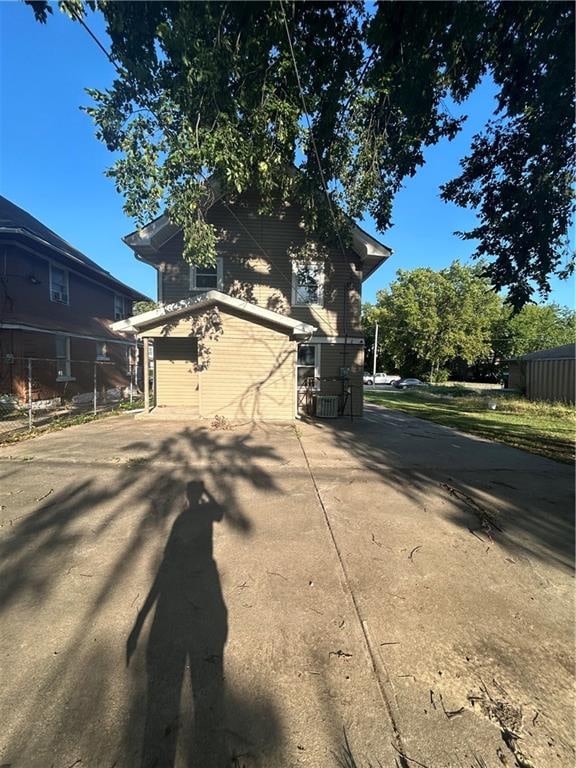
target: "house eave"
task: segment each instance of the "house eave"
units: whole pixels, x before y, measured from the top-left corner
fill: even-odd
[[[150,298],[119,280],[103,269],[92,265],[81,260],[66,250],[50,242],[38,235],[22,227],[0,226],[0,234],[12,238],[15,243],[22,242],[17,239],[22,237],[26,241],[39,245],[51,252],[63,258],[66,268],[74,269],[81,274],[87,274],[93,281],[98,277],[100,283],[117,292],[128,295],[135,301],[148,301]]]
[[[147,326],[152,326],[179,315],[215,304],[238,311],[255,318],[275,324],[290,330],[294,338],[306,338],[310,336],[316,331],[317,327],[255,305],[216,290],[211,290],[191,298],[184,299],[178,302],[172,303],[127,319],[113,323],[110,328],[117,332],[131,332],[143,337]]]
[[[123,241],[136,253],[139,259],[154,266],[155,257],[162,246],[178,232],[180,228],[170,222],[167,215],[163,214],[148,224],[124,237]],[[352,248],[362,261],[363,275],[363,281],[369,277],[393,254],[393,250],[369,234],[350,219],[352,226]],[[219,189],[213,188],[212,206],[222,195]]]

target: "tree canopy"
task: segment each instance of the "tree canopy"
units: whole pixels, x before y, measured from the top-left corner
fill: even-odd
[[[574,5],[569,2],[376,2],[373,6],[358,2],[117,2],[93,0],[87,5],[104,16],[117,75],[109,90],[89,89],[97,135],[111,151],[121,153],[108,172],[125,198],[125,212],[143,224],[165,207],[172,220],[184,228],[185,256],[196,262],[215,258],[215,233],[203,217],[211,196],[203,180],[214,175],[226,196],[255,188],[265,207],[275,197],[288,199],[296,194],[305,207],[310,232],[345,237],[348,219],[371,215],[381,233],[391,225],[392,202],[403,181],[423,165],[425,148],[458,134],[466,115],[453,113],[446,100],[459,107],[486,75],[496,86],[496,108],[461,164],[461,175],[442,186],[442,198],[477,212],[477,226],[459,235],[476,243],[475,255],[484,259],[486,273],[495,289],[507,289],[511,303],[521,307],[536,291],[548,293],[550,275],[570,273],[568,232],[573,211],[571,189],[574,179]],[[78,22],[85,24],[85,7],[81,0],[63,0],[59,6]],[[51,8],[45,0],[27,0],[39,21],[46,21]]]
[[[424,267],[408,271],[400,270],[389,288],[378,292],[376,305],[363,305],[363,326],[365,331],[368,365],[373,361],[374,325],[379,325],[378,369],[399,370],[406,375],[418,375],[436,381],[474,366],[485,375],[495,375],[500,361],[533,351],[576,342],[576,312],[558,305],[527,305],[515,314],[491,288],[489,281],[483,275],[483,265],[463,265],[457,261],[439,272]]]
[[[403,371],[421,374],[432,380],[437,380],[443,367],[451,360],[460,358],[470,363],[490,353],[492,327],[500,315],[502,301],[491,289],[489,282],[480,275],[481,267],[463,266],[456,260],[449,268],[438,271],[423,267],[410,271],[398,270],[396,279],[389,288],[378,292],[376,308],[371,312],[365,307],[365,322],[376,321],[382,329],[381,346],[397,368]]]

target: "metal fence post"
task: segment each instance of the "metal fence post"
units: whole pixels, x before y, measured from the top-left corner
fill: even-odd
[[[98,364],[94,363],[93,374],[93,414],[96,415],[97,411],[97,365]]]
[[[28,358],[28,423],[29,431],[31,431],[33,426],[32,413],[32,362],[31,358]]]

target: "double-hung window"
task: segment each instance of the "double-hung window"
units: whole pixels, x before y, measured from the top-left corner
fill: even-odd
[[[55,336],[56,350],[57,380],[67,380],[71,379],[71,369],[70,346],[70,337],[66,336]]]
[[[299,344],[297,352],[297,360],[296,364],[298,389],[309,388],[318,389],[320,384],[320,377],[319,373],[320,365],[320,346],[313,344]]]
[[[50,297],[51,301],[65,304],[69,304],[69,278],[67,270],[50,263]]]
[[[218,290],[222,290],[223,280],[223,261],[222,257],[217,257],[215,266],[208,266],[190,265],[190,290],[199,291]]]
[[[114,320],[122,320],[130,316],[131,312],[131,302],[128,298],[124,296],[119,294],[114,294]]]
[[[311,262],[293,262],[292,275],[292,306],[309,305],[323,306],[324,270],[323,262],[313,261]]]
[[[96,361],[108,361],[109,359],[108,351],[106,342],[96,342]]]

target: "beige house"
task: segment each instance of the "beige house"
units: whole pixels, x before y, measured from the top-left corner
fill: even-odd
[[[154,345],[155,408],[178,407],[204,418],[289,420],[304,412],[321,416],[362,415],[363,337],[360,318],[362,282],[390,256],[392,251],[358,227],[353,228],[351,245],[346,248],[329,248],[307,241],[298,205],[278,205],[272,215],[258,214],[255,200],[247,196],[232,205],[217,199],[207,217],[219,232],[217,265],[206,268],[189,265],[183,258],[183,233],[163,216],[125,238],[137,258],[157,268],[159,308],[115,324],[115,330],[131,331]]]

